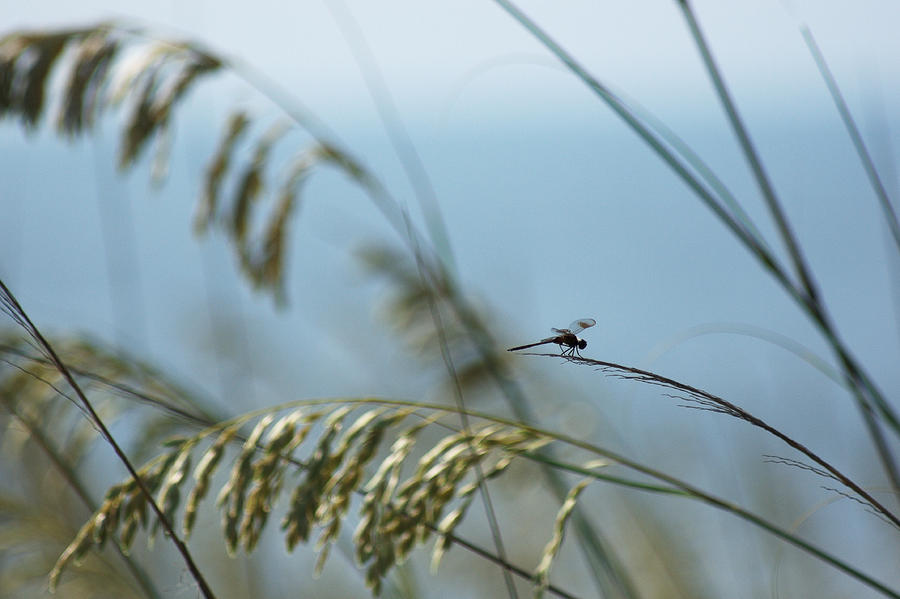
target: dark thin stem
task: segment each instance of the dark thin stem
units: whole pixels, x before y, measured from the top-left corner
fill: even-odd
[[[4,307],[8,309],[10,314],[36,341],[76,394],[94,426],[96,426],[130,474],[150,505],[168,536],[172,540],[203,595],[208,599],[214,599],[214,595],[194,561],[186,545],[179,537],[127,456],[112,435],[68,369],[58,356],[53,348],[30,319],[15,297],[1,279],[0,286]]]
[[[12,415],[18,420],[28,433],[29,437],[35,441],[59,473],[82,503],[90,512],[94,512],[97,507],[83,484],[72,469],[44,433],[39,424],[19,412],[8,397],[0,397]],[[147,596],[156,599],[162,597],[156,589],[151,578],[131,556],[123,552],[122,548],[117,544],[113,544],[118,554],[124,562],[126,567],[142,590]]]
[[[456,544],[485,559],[503,567],[503,568],[520,577],[533,583],[535,582],[534,576],[530,572],[511,564],[505,562],[495,555],[472,543],[471,543],[451,534],[447,537]],[[565,599],[577,599],[577,596],[569,593],[556,586],[551,584],[545,590],[552,594]],[[437,528],[433,525],[425,524],[429,529],[437,533]]]
[[[705,406],[715,406],[714,410],[743,420],[773,435],[821,466],[845,486],[853,491],[867,503],[900,529],[900,518],[885,507],[860,486],[829,463],[802,444],[740,407],[722,398],[702,390],[652,372],[619,364],[576,356],[567,356],[562,359],[575,363],[597,366],[605,372],[612,371],[619,373],[631,380],[660,385],[687,393],[690,397],[700,401]],[[556,354],[532,354],[551,357],[561,357]]]
[[[832,73],[825,59],[808,26],[804,24],[800,26],[801,34],[823,78],[852,142],[872,187],[881,205],[885,220],[889,226],[896,248],[900,253],[900,224],[886,189],[881,179],[860,132]]]

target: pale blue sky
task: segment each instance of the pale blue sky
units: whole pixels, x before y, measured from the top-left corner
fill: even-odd
[[[294,88],[303,85],[305,97],[315,99],[349,96],[343,101],[366,103],[348,47],[324,0],[285,3],[277,0],[207,2],[90,0],[76,3],[56,1],[28,3],[3,1],[4,29],[125,18],[179,32],[240,57]],[[773,85],[789,83],[796,94],[817,79],[795,28],[800,19],[811,27],[833,69],[852,95],[860,77],[880,77],[880,85],[895,95],[900,87],[900,39],[896,34],[900,5],[887,0],[865,0],[858,2],[765,0],[757,2],[695,1],[695,9],[721,64],[745,99],[765,99]],[[401,105],[415,109],[416,103],[440,101],[473,70],[498,61],[539,61],[547,53],[493,2],[471,0],[441,3],[400,0],[377,2],[351,0],[345,4],[356,18]],[[705,81],[676,3],[669,0],[606,2],[581,0],[561,3],[541,1],[521,2],[520,6],[603,79],[642,100],[660,96],[683,107],[696,101],[697,88]],[[527,81],[518,81],[515,90],[558,97],[563,78],[532,70]],[[476,82],[468,94],[473,102],[481,99],[482,91]]]

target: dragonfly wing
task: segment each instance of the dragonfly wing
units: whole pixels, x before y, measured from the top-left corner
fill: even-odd
[[[558,335],[566,335],[573,334],[573,332],[568,329],[562,329],[552,328],[551,330]]]
[[[585,329],[592,327],[596,325],[596,320],[590,318],[586,318],[577,320],[570,324],[569,331],[574,334],[578,334]]]

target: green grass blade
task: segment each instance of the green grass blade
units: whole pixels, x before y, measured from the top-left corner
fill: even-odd
[[[889,197],[860,133],[833,75],[828,67],[824,57],[809,28],[805,25],[801,25],[801,34],[825,82],[830,94],[850,137],[862,165],[873,189],[881,205],[885,220],[889,227],[897,249],[900,253],[900,223]]]
[[[675,155],[657,135],[637,117],[633,110],[619,97],[594,77],[571,55],[533,21],[508,0],[495,0],[495,2],[526,29],[613,110],[676,174],[747,248],[777,280],[794,294],[799,292],[777,259],[755,235],[745,227],[691,171],[685,163]]]
[[[673,477],[599,448],[594,448],[595,452],[629,468],[671,485],[667,486],[642,483],[602,473],[575,465],[557,461],[552,462],[553,466],[568,471],[612,483],[649,492],[684,496],[701,502],[734,515],[801,549],[888,597],[900,599],[900,592],[887,586],[835,556],[802,539],[788,530],[780,527],[760,516],[735,504],[709,494],[685,482]],[[548,464],[546,457],[532,454],[524,454],[525,456]]]

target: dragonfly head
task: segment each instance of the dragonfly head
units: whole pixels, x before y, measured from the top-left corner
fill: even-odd
[[[584,349],[586,348],[587,344],[586,340],[582,339],[579,339],[578,342],[578,348],[583,350]]]

